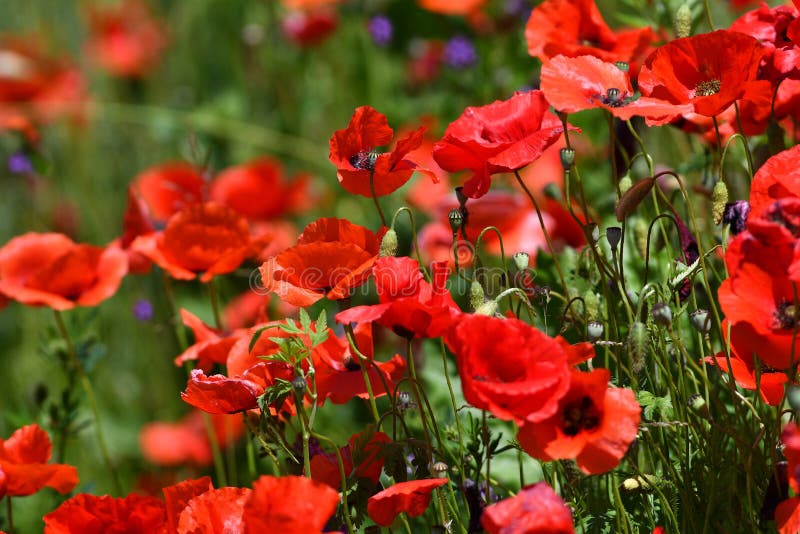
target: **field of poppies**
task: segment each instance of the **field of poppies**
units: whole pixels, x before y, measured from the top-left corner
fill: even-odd
[[[206,0],[0,1],[0,532],[5,533],[380,533],[800,533],[800,389],[796,351],[800,322],[800,4],[738,0]]]

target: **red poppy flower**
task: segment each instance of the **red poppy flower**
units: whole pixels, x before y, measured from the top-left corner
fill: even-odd
[[[185,507],[178,516],[177,534],[213,534],[225,532],[245,532],[245,525],[243,516],[245,507],[253,495],[253,491],[248,488],[225,487],[206,491],[189,499]]]
[[[267,307],[270,301],[270,296],[261,295],[257,292],[251,290],[247,290],[229,301],[225,307],[223,313],[223,318],[224,324],[233,329],[248,328],[258,323],[268,322]],[[295,314],[290,311],[287,313],[282,313],[281,316],[291,316]]]
[[[541,90],[523,93],[517,92],[510,99],[479,107],[468,107],[459,118],[448,126],[443,137],[434,147],[434,158],[442,169],[452,172],[468,169],[474,174],[464,185],[463,194],[473,198],[481,197],[489,190],[491,174],[510,172],[520,169],[540,157],[543,151],[557,140],[563,131],[561,121],[548,110],[548,104]]]
[[[246,220],[230,208],[211,202],[191,205],[171,217],[165,229],[160,233],[141,236],[134,241],[132,248],[146,256],[165,270],[176,279],[189,280],[194,279],[202,271],[201,282],[209,282],[215,275],[229,273],[238,267],[250,252],[250,231]]]
[[[87,55],[100,67],[113,76],[126,77],[143,77],[156,67],[167,44],[166,32],[163,26],[151,11],[149,5],[141,0],[125,0],[117,5],[100,8],[93,5],[89,11],[90,38],[87,44]]]
[[[128,253],[129,272],[133,274],[145,274],[150,271],[152,263],[147,257],[136,251],[130,249],[133,242],[138,236],[153,233],[155,229],[149,213],[149,209],[144,201],[135,191],[133,187],[129,185],[127,206],[123,215],[123,235],[112,243]]]
[[[770,158],[759,168],[754,177],[751,185],[750,202],[752,216],[758,215],[776,200],[785,197],[795,197],[800,198],[800,144],[779,153]]]
[[[722,372],[726,372],[731,374],[737,386],[750,391],[758,391],[763,401],[771,406],[777,406],[782,403],[784,395],[785,385],[788,381],[786,373],[771,371],[767,368],[762,370],[758,379],[752,362],[739,357],[734,352],[730,356],[730,368],[724,352],[720,352],[713,357],[706,358],[706,362],[719,368]]]
[[[367,505],[367,511],[370,518],[377,524],[384,527],[391,525],[397,515],[404,512],[410,517],[415,517],[424,513],[429,506],[433,490],[448,483],[449,479],[425,479],[397,483],[369,498]]]
[[[723,30],[674,40],[659,48],[646,59],[638,77],[638,86],[642,95],[680,105],[690,103],[695,113],[710,117],[721,113],[729,106],[749,93],[770,92],[770,82],[756,80],[760,60],[763,54],[763,48],[755,38],[744,34]]]
[[[761,64],[760,78],[776,82],[800,69],[800,49],[791,39],[789,35],[790,27],[798,22],[798,10],[792,6],[778,6],[771,8],[763,2],[761,6],[744,14],[730,25],[729,30],[750,35],[758,39],[765,49],[764,57]]]
[[[4,493],[10,497],[31,495],[48,486],[63,494],[69,493],[78,483],[77,471],[75,467],[63,464],[49,464],[52,450],[52,445],[46,432],[34,423],[18,429],[6,440],[0,439],[0,470],[4,475]]]
[[[157,498],[132,494],[124,498],[115,498],[108,496],[97,496],[81,493],[67,500],[52,512],[44,516],[45,534],[72,534],[78,532],[161,532],[166,526],[165,504]]]
[[[788,464],[787,469],[789,484],[795,494],[800,493],[800,481],[797,477],[800,473],[800,431],[795,423],[789,423],[784,428],[781,434],[781,441],[784,445],[783,452]],[[775,519],[779,534],[796,534],[800,529],[800,498],[796,496],[785,500],[778,505],[775,511]]]
[[[148,168],[135,177],[132,186],[136,194],[143,200],[149,211],[149,215],[153,218],[156,223],[164,223],[173,215],[190,205],[202,202],[205,182],[201,173],[193,166],[184,162],[172,162]]]
[[[434,338],[443,335],[450,326],[454,317],[461,312],[444,286],[450,271],[445,263],[438,263],[433,266],[433,285],[424,280],[417,261],[407,257],[382,257],[377,261],[373,270],[377,292],[381,304],[353,307],[336,315],[336,321],[342,323],[377,323],[390,329],[398,335],[405,338],[420,337]]]
[[[245,336],[249,337],[248,329],[240,329],[227,334],[221,332],[206,325],[198,317],[184,309],[180,309],[180,313],[183,323],[192,330],[195,342],[175,359],[175,366],[181,366],[188,361],[197,361],[197,367],[208,370],[215,364],[225,364],[230,350],[239,339]]]
[[[77,306],[93,306],[114,295],[128,269],[127,255],[122,250],[112,247],[103,248],[85,244],[77,244],[62,234],[49,233],[45,234],[29,233],[13,239],[0,249],[0,292],[12,299],[27,305],[47,306],[57,310],[66,310]]]
[[[288,9],[312,9],[324,6],[329,6],[339,4],[343,0],[281,0],[283,5]]]
[[[302,534],[321,531],[338,506],[340,499],[337,491],[322,483],[317,482],[306,477],[296,476],[275,477],[271,476],[262,476],[253,483],[253,493],[244,510],[244,519],[248,532],[278,532],[288,534]]]
[[[622,61],[630,63],[640,58],[649,47],[655,36],[649,27],[619,32],[615,32],[608,27],[593,0],[546,0],[537,6],[532,12],[526,26],[525,33],[529,54],[543,61],[556,55],[575,56],[592,55],[608,62]]]
[[[203,415],[200,411],[194,410],[177,422],[152,422],[144,426],[139,434],[139,442],[143,457],[152,464],[169,467],[188,464],[203,466],[209,465],[212,461],[212,453]],[[244,422],[241,416],[212,415],[211,422],[218,442],[223,449],[235,443],[244,433]]]
[[[525,487],[516,495],[486,507],[483,511],[481,518],[481,525],[490,534],[514,534],[518,533],[539,534],[570,534],[574,533],[572,514],[570,510],[559,496],[544,481]]]
[[[168,487],[163,488],[167,521],[167,532],[171,534],[177,531],[180,513],[184,510],[189,502],[195,497],[209,491],[213,491],[213,485],[210,477],[206,476],[198,479],[186,480]]]
[[[384,445],[391,442],[391,438],[383,432],[363,432],[354,435],[348,440],[348,444],[339,449],[343,461],[345,474],[348,477],[363,478],[371,480],[374,484],[378,484],[385,459],[381,453]],[[335,453],[323,453],[314,455],[311,459],[311,479],[322,482],[337,490],[341,490],[341,475],[339,469],[338,458]]]
[[[181,398],[186,402],[208,413],[215,414],[230,414],[257,408],[257,398],[264,393],[263,371],[261,377],[255,375],[256,369],[251,373],[247,373],[241,378],[229,378],[219,374],[210,376],[206,376],[201,369],[193,369],[185,391],[181,393]]]
[[[500,319],[487,316],[466,314],[456,319],[446,338],[447,345],[455,353],[465,399],[476,408],[487,410],[500,419],[522,421],[542,421],[556,414],[560,398],[568,391],[570,376],[566,353],[558,342],[540,331],[517,319]]]
[[[314,349],[312,353],[314,360],[316,385],[319,405],[329,398],[334,404],[345,404],[355,397],[366,399],[369,395],[358,356],[353,353],[348,341],[331,334],[325,342]],[[404,359],[399,355],[395,355],[386,362],[372,360],[373,352],[372,328],[370,324],[356,326],[354,331],[356,343],[362,354],[372,361],[367,366],[367,375],[376,398],[387,394],[384,385],[385,381],[391,388],[403,377],[406,365]]]
[[[308,192],[309,176],[304,174],[295,176],[291,181],[287,181],[280,161],[262,157],[243,164],[227,168],[218,174],[210,184],[210,199],[232,208],[252,221],[268,220],[291,214],[300,213],[308,207]]]
[[[648,126],[668,123],[680,114],[692,112],[692,107],[688,104],[680,105],[648,97],[635,97],[628,74],[612,63],[605,62],[593,56],[568,57],[560,55],[544,62],[541,72],[541,88],[547,99],[554,108],[565,113],[570,113],[598,107],[605,109],[621,120],[627,120],[634,116],[646,117]]]
[[[778,534],[797,534],[800,530],[800,497],[792,497],[781,502],[777,507],[775,511],[775,520]]]
[[[486,0],[418,0],[419,6],[429,11],[446,15],[468,15],[477,11],[486,3]]]
[[[261,280],[266,290],[275,292],[284,300],[296,306],[308,306],[324,297],[333,300],[337,300],[348,297],[352,289],[366,282],[377,257],[383,232],[376,233],[343,219],[323,218],[308,225],[299,237],[296,245],[267,260],[260,268]]]
[[[436,175],[424,169],[420,169],[413,161],[405,159],[408,153],[418,148],[421,144],[426,127],[421,127],[397,141],[392,151],[384,153],[376,153],[376,148],[388,145],[393,137],[393,131],[389,126],[385,116],[369,106],[360,106],[353,114],[347,128],[335,131],[330,140],[330,160],[338,169],[337,176],[341,184],[348,192],[368,197],[372,196],[371,180],[374,186],[375,196],[381,196],[390,194],[406,183],[415,171],[424,171],[436,182]]]
[[[637,435],[641,409],[632,390],[619,388],[608,388],[610,373],[605,369],[597,369],[590,372],[573,371],[569,391],[560,399],[557,412],[547,419],[535,422],[526,422],[521,425],[517,438],[523,449],[536,459],[548,461],[558,459],[575,459],[579,468],[587,474],[599,474],[613,469],[620,461]]]
[[[26,117],[36,123],[50,122],[64,116],[79,120],[83,117],[83,105],[87,99],[86,83],[80,71],[68,61],[47,57],[36,43],[29,40],[5,38],[0,41],[0,54],[3,59],[3,69],[0,75],[0,115],[16,115],[21,118]]]
[[[339,22],[337,13],[333,9],[319,8],[310,10],[297,10],[289,12],[281,21],[281,28],[287,40],[299,46],[307,47],[321,43],[335,31]]]

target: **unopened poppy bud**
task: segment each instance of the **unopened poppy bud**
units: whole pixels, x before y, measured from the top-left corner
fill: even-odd
[[[454,234],[460,229],[463,222],[463,214],[459,208],[452,208],[448,214],[449,223]]]
[[[473,280],[470,286],[470,290],[469,297],[470,305],[472,309],[477,310],[479,306],[483,304],[485,300],[484,296],[484,292],[481,284],[477,280]]]
[[[658,302],[653,306],[651,310],[651,314],[655,323],[666,327],[671,325],[672,321],[672,313],[671,309],[667,304],[662,302]]]
[[[591,225],[591,229],[590,236],[593,244],[599,243],[598,242],[600,238],[600,230],[598,225],[593,223]]]
[[[788,387],[787,396],[787,400],[790,406],[796,413],[800,413],[800,387],[796,386]]]
[[[431,471],[435,478],[447,478],[448,466],[446,463],[440,461],[433,464]]]
[[[647,256],[648,227],[647,223],[642,218],[637,218],[633,226],[634,238],[636,245],[638,251],[643,258]]]
[[[645,475],[629,478],[623,481],[622,488],[627,491],[652,491],[659,482],[658,476],[650,474],[645,474]]]
[[[492,317],[496,314],[498,309],[498,303],[494,300],[490,300],[481,304],[475,308],[475,315],[484,315]]]
[[[594,342],[602,338],[604,333],[604,326],[601,322],[595,321],[590,321],[587,325],[587,338],[589,342]]]
[[[630,351],[632,356],[632,364],[634,368],[642,365],[642,359],[648,348],[648,336],[647,327],[644,323],[636,321],[632,324],[630,329],[628,342]]]
[[[700,415],[705,418],[709,418],[709,410],[706,402],[702,395],[698,394],[690,396],[687,400],[687,406],[694,411]]]
[[[301,376],[296,376],[292,381],[292,387],[295,392],[301,394],[305,392],[306,387],[306,383],[305,379]]]
[[[698,309],[690,314],[690,321],[693,327],[699,332],[703,334],[709,333],[711,328],[711,322],[708,310],[702,309]]]
[[[561,190],[555,183],[551,182],[544,187],[544,193],[546,197],[556,200],[561,201],[563,197]]]
[[[624,72],[628,72],[629,70],[629,65],[627,62],[621,61],[617,61],[616,63],[615,61],[615,66],[620,70]]]
[[[398,236],[394,229],[390,228],[384,235],[380,245],[379,254],[380,257],[391,257],[396,255],[398,248]]]
[[[625,175],[621,177],[619,181],[619,185],[620,193],[623,194],[631,188],[633,184],[632,180],[629,174],[625,174]]]
[[[676,36],[680,38],[691,36],[692,16],[691,9],[688,3],[684,3],[677,9],[674,23]]]
[[[563,170],[567,171],[571,168],[574,163],[575,159],[575,150],[571,148],[562,148],[560,151],[560,158]]]
[[[622,229],[619,227],[608,227],[606,230],[606,238],[612,250],[616,250],[622,236]]]
[[[512,258],[518,270],[523,271],[527,269],[529,265],[530,256],[528,253],[520,251],[515,253]]]
[[[723,218],[726,206],[728,202],[728,190],[725,182],[719,180],[714,186],[712,194],[712,212],[714,223],[717,225],[721,223]]]

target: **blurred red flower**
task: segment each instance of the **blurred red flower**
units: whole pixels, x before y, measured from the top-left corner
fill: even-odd
[[[729,30],[746,34],[758,39],[765,50],[759,73],[759,78],[768,79],[774,83],[787,76],[796,74],[800,66],[800,49],[790,36],[792,27],[798,27],[798,9],[792,6],[784,5],[771,8],[763,2],[759,7],[744,14],[730,25]]]
[[[650,27],[615,32],[608,27],[593,0],[546,0],[533,9],[526,26],[525,33],[529,54],[544,61],[557,55],[573,56],[591,55],[607,62],[615,62],[620,61],[630,63],[637,61],[643,56],[655,37]]]
[[[182,308],[180,312],[183,323],[192,330],[194,337],[194,343],[175,359],[175,366],[181,366],[188,361],[197,361],[196,366],[205,370],[209,369],[215,364],[225,364],[230,350],[241,337],[249,337],[248,329],[239,329],[226,334],[210,327],[204,323],[197,316]]]
[[[45,534],[63,534],[109,532],[160,532],[166,527],[166,516],[164,503],[158,498],[133,494],[123,498],[114,498],[110,496],[97,496],[81,493],[65,501],[55,510],[44,516]]]
[[[795,423],[789,422],[784,428],[781,434],[781,441],[784,445],[783,453],[788,463],[787,469],[789,484],[796,496],[786,499],[778,505],[775,511],[775,520],[779,534],[796,534],[800,529],[800,499],[797,495],[800,491],[800,481],[798,477],[800,473],[800,431]]]
[[[405,159],[408,153],[418,148],[421,144],[426,129],[423,125],[396,142],[393,150],[385,153],[377,153],[376,148],[388,145],[393,137],[393,131],[389,126],[385,116],[369,106],[360,106],[353,114],[347,128],[335,131],[330,140],[330,161],[338,168],[337,175],[340,183],[348,192],[368,197],[372,197],[372,185],[376,196],[388,195],[406,183],[415,171],[424,172],[435,182],[439,180],[434,173],[418,167],[415,162]]]
[[[337,29],[339,21],[337,13],[333,9],[321,8],[307,10],[294,10],[284,16],[281,22],[281,28],[287,40],[297,45],[306,47],[318,44],[326,39]]]
[[[575,459],[579,468],[587,474],[599,474],[613,469],[620,461],[637,435],[641,409],[632,390],[608,387],[610,372],[606,369],[596,369],[590,372],[573,371],[569,391],[560,399],[557,411],[549,418],[533,422],[528,421],[521,425],[517,438],[522,448],[536,459],[548,461],[559,459]]]
[[[62,494],[70,493],[79,482],[76,467],[64,464],[50,464],[52,445],[47,433],[34,423],[17,429],[7,440],[0,439],[0,499],[4,494],[10,497],[31,495],[48,486]]]
[[[260,268],[262,284],[267,291],[275,292],[284,300],[296,306],[308,306],[325,297],[334,301],[349,297],[351,290],[367,281],[378,255],[383,230],[377,234],[343,219],[323,218],[309,224],[298,238],[296,245],[267,260]]]
[[[342,323],[377,323],[390,329],[399,336],[409,339],[415,337],[436,338],[445,333],[460,310],[453,300],[445,286],[449,271],[446,263],[437,263],[432,266],[433,284],[424,280],[417,261],[407,257],[383,257],[378,259],[373,270],[376,287],[380,303],[375,305],[359,306],[345,310],[336,315],[336,321]]]
[[[627,120],[634,116],[646,117],[648,126],[668,123],[680,114],[692,112],[692,108],[690,104],[679,105],[654,98],[642,97],[635,97],[628,74],[612,63],[605,62],[593,56],[568,57],[560,55],[545,61],[541,70],[541,88],[547,99],[554,108],[562,112],[569,113],[598,107],[605,109],[621,120]]]
[[[114,5],[99,7],[95,5],[90,6],[89,15],[90,38],[86,45],[87,54],[96,64],[113,76],[126,77],[142,77],[150,73],[158,64],[167,45],[166,28],[153,14],[148,4],[142,0],[124,0]]]
[[[134,192],[144,203],[147,215],[157,224],[163,224],[173,215],[190,205],[204,201],[205,181],[201,173],[193,166],[184,162],[170,162],[150,167],[143,171],[134,178],[132,186]]]
[[[286,476],[282,477],[262,476],[253,483],[252,496],[245,506],[243,518],[246,526],[246,532],[261,533],[273,532],[285,534],[301,534],[321,532],[326,523],[334,513],[340,501],[338,492],[327,485],[301,476]]]
[[[370,518],[377,524],[384,527],[391,525],[398,514],[405,512],[410,518],[422,515],[429,506],[433,490],[449,483],[449,479],[437,479],[414,480],[396,483],[384,490],[370,497],[367,503],[367,512]]]
[[[250,231],[247,221],[232,209],[212,202],[201,204],[193,204],[172,216],[162,232],[138,237],[132,245],[133,249],[148,257],[176,279],[189,280],[196,278],[202,272],[201,282],[209,282],[215,275],[229,273],[238,267],[250,253]]]
[[[340,449],[346,477],[362,478],[369,479],[374,484],[378,484],[385,459],[382,453],[384,444],[391,443],[391,438],[383,432],[370,432],[366,431],[352,435],[346,445]],[[341,478],[337,455],[333,453],[315,454],[311,459],[311,479],[322,482],[337,490],[341,490]]]
[[[66,310],[77,306],[94,306],[113,295],[117,290],[128,269],[127,254],[118,248],[109,246],[105,248],[84,244],[77,244],[62,234],[50,233],[43,234],[28,233],[12,239],[0,249],[0,292],[12,299],[24,304],[36,306],[47,306],[56,310]]]
[[[788,197],[800,198],[800,145],[796,145],[769,158],[757,171],[752,182],[749,202],[752,215],[758,216],[777,199]]]
[[[469,15],[480,9],[486,2],[486,0],[417,0],[420,7],[429,11],[446,15]]]
[[[202,413],[195,409],[177,422],[163,422],[159,421],[146,424],[139,433],[139,442],[143,457],[152,464],[169,467],[190,464],[205,466],[212,462],[212,452]],[[244,432],[244,424],[242,416],[212,415],[211,420],[218,442],[222,448],[232,445]]]
[[[490,534],[573,534],[574,530],[572,514],[568,507],[546,482],[541,482],[522,488],[518,494],[486,507],[483,511],[481,518],[481,525]]]
[[[500,419],[537,422],[556,416],[559,406],[559,401],[568,391],[570,380],[567,353],[559,342],[520,320],[514,319],[502,319],[481,315],[464,315],[455,320],[445,339],[449,348],[455,353],[465,399],[476,408],[487,410]]]
[[[510,99],[479,107],[468,107],[461,116],[448,126],[443,137],[434,147],[434,158],[442,169],[452,172],[468,169],[474,174],[464,185],[463,193],[469,197],[476,198],[483,196],[489,190],[491,174],[510,172],[520,169],[540,157],[543,151],[557,140],[563,131],[561,120],[548,110],[549,105],[541,91],[531,91],[525,93],[517,92]]]
[[[695,113],[709,117],[719,114],[736,101],[745,97],[750,93],[771,92],[768,81],[757,81],[758,67],[764,51],[757,39],[741,33],[723,30],[674,40],[656,49],[645,61],[638,78],[638,86],[642,95],[680,105],[691,104]]]

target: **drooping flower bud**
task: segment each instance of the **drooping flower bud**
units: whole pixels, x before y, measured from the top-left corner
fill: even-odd
[[[796,386],[788,387],[787,396],[787,400],[792,409],[797,413],[800,413],[800,387]]]
[[[398,248],[398,239],[397,234],[394,229],[390,228],[384,235],[382,239],[379,251],[379,257],[395,256],[397,252]]]
[[[722,222],[726,206],[728,202],[728,190],[725,182],[719,180],[714,186],[712,194],[712,212],[714,224],[718,225]]]
[[[632,187],[633,183],[632,179],[630,175],[626,173],[625,175],[621,177],[619,181],[619,185],[620,193],[623,194],[625,193]]]
[[[529,265],[530,255],[525,252],[521,251],[515,253],[512,257],[513,260],[517,269],[523,271],[527,269]]]
[[[484,291],[482,286],[478,280],[472,280],[470,287],[469,299],[471,308],[476,310],[483,304],[485,300]]]
[[[638,251],[643,259],[648,255],[647,254],[648,225],[642,218],[637,218],[633,226],[634,239]]]
[[[589,342],[594,342],[602,338],[604,333],[604,326],[601,322],[597,321],[590,321],[587,325],[587,338]]]
[[[563,170],[567,171],[571,168],[574,163],[575,159],[575,150],[571,148],[562,148],[560,151],[560,158]]]
[[[492,317],[496,314],[498,309],[498,303],[494,300],[490,300],[481,304],[475,308],[475,315],[484,315]]]
[[[691,36],[692,18],[691,8],[688,3],[684,3],[677,9],[674,22],[676,37],[681,38]]]
[[[667,304],[662,302],[658,302],[653,306],[651,310],[651,314],[655,323],[666,327],[670,326],[672,322],[672,313],[671,309]]]

